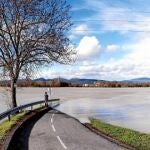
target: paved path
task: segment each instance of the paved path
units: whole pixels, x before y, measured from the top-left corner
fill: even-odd
[[[64,149],[73,150],[125,150],[125,148],[123,148],[99,136],[92,132],[77,121],[74,119],[66,115],[61,113],[54,110],[52,110],[47,113],[41,117],[41,118],[27,124],[26,125],[24,129],[20,132],[19,133],[19,138],[15,139],[15,144],[12,144],[10,149],[15,150],[66,150]]]

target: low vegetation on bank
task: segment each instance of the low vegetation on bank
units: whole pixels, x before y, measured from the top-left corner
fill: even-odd
[[[3,140],[6,134],[10,131],[11,131],[12,127],[16,125],[17,125],[18,122],[23,120],[26,117],[32,113],[33,113],[33,115],[39,112],[40,112],[46,108],[43,106],[42,107],[38,107],[32,110],[33,111],[25,110],[16,114],[11,117],[10,122],[8,119],[0,123],[0,140]]]
[[[106,135],[107,135],[121,142],[131,146],[138,150],[150,150],[150,134],[146,134],[138,132],[133,130],[120,127],[113,125],[108,124],[96,119],[91,118],[90,121],[91,121],[91,125],[95,128],[98,129],[98,130]]]
[[[113,88],[117,88],[134,87],[150,87],[150,82],[138,83],[126,82],[110,81],[100,81],[102,82],[98,81],[97,82],[91,81],[90,83],[85,81],[72,82],[70,81],[62,81],[58,79],[50,80],[36,80],[26,79],[24,80],[20,80],[17,82],[17,86],[20,87],[100,87]],[[11,82],[9,81],[0,81],[0,86],[5,87],[9,87],[11,86]]]
[[[28,113],[26,112],[22,112],[12,117],[10,121],[9,120],[3,121],[5,122],[0,123],[0,140],[2,140],[8,131],[19,121]]]

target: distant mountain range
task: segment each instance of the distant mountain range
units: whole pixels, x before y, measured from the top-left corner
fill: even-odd
[[[150,82],[150,78],[145,78],[147,77],[143,78],[137,78],[129,80],[125,80],[121,82],[135,83],[143,83]]]
[[[104,82],[102,83],[109,82],[113,82],[111,81],[104,80],[90,79],[86,79],[82,78],[84,79],[76,78],[69,79],[61,78],[46,79],[44,78],[39,78],[32,80],[32,81],[36,83],[48,82],[54,80],[60,80],[58,81],[70,84],[75,85],[79,84],[77,85],[89,84],[93,84],[97,82]],[[150,78],[142,77],[144,78],[137,78],[129,80],[118,81],[118,82],[127,83],[145,83],[149,82],[150,84]],[[0,81],[0,85],[3,85],[10,84],[10,80],[2,80],[4,81]],[[18,79],[18,84],[26,84],[27,82],[28,81],[24,79],[20,79],[19,81]]]
[[[59,80],[59,81],[73,84],[92,84],[99,81],[103,81],[104,83],[104,80],[89,79],[85,79],[75,78],[70,79],[60,78],[47,79],[43,78],[37,78],[39,79],[35,79],[32,81],[39,82],[48,81],[55,80]]]
[[[96,82],[110,82],[106,80],[89,79],[85,79],[75,78],[70,79],[60,78],[48,79],[42,78],[38,78],[33,80],[34,81],[40,82],[44,81],[59,80],[59,81],[73,84],[94,84]],[[150,82],[150,78],[145,78],[147,77],[143,78],[137,78],[129,80],[124,80],[119,82],[135,83],[143,83]]]

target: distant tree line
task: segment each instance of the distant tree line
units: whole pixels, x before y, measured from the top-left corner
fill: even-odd
[[[67,87],[71,86],[71,84],[66,82],[59,81],[56,79],[57,80],[43,81],[36,81],[29,79],[25,80],[18,80],[17,85],[19,87]],[[1,81],[0,84],[0,86],[6,87],[10,87],[11,86],[11,82],[9,81]]]
[[[93,84],[85,84],[75,83],[71,83],[63,81],[58,80],[58,79],[42,81],[37,81],[29,79],[25,79],[27,80],[18,80],[17,85],[19,87],[102,87],[115,88],[132,87],[150,87],[150,82],[142,83],[137,83],[125,82],[109,81],[101,82],[97,82]],[[11,86],[11,82],[9,81],[1,81],[0,84],[0,86],[9,87]]]
[[[124,82],[110,81],[108,82],[98,82],[94,85],[97,87],[111,87],[115,88],[128,87],[150,87],[150,82],[142,83],[138,83]]]

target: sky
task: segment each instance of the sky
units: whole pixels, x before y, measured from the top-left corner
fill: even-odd
[[[66,0],[72,7],[70,12],[71,18],[73,25],[71,29],[68,33],[68,38],[70,39],[72,47],[76,50],[77,54],[76,57],[76,61],[70,65],[64,65],[56,64],[50,67],[44,68],[38,71],[37,77],[51,78],[55,78],[60,77],[69,79],[74,78],[84,78],[108,80],[123,80],[142,77],[150,77],[150,6],[150,0],[135,0],[137,1],[129,0]]]

